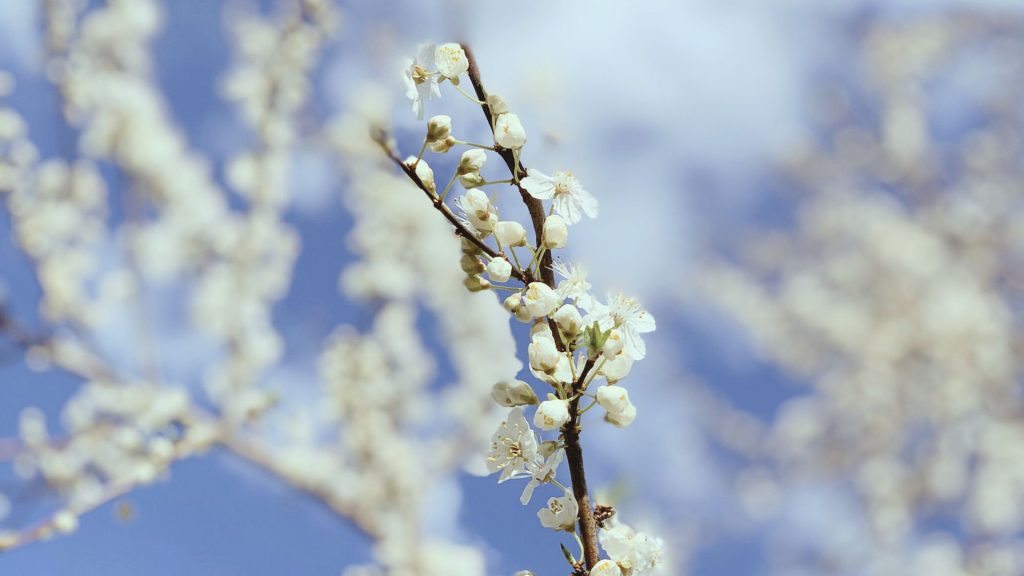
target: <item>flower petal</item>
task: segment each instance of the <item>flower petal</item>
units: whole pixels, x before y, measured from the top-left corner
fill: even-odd
[[[538,170],[532,168],[527,171],[528,177],[521,179],[521,185],[529,194],[535,198],[543,200],[553,198],[555,187],[553,179]]]

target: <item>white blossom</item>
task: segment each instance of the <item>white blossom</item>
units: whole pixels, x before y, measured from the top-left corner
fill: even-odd
[[[574,340],[579,333],[582,327],[582,316],[577,308],[571,304],[564,304],[556,311],[552,317],[563,333],[569,338]]]
[[[508,112],[509,108],[505,100],[499,95],[495,93],[490,93],[487,97],[486,102],[492,115],[497,116]]]
[[[502,471],[498,482],[503,482],[509,479],[529,474],[531,469],[540,464],[537,443],[534,431],[530,427],[524,416],[521,408],[515,407],[510,412],[507,419],[500,424],[491,441],[491,450],[486,459],[488,471],[492,473]]]
[[[538,404],[539,400],[535,392],[529,384],[521,380],[514,380],[512,381],[500,381],[493,386],[491,395],[495,402],[502,406],[508,407],[512,407]]]
[[[607,559],[603,559],[596,563],[589,573],[589,576],[622,576],[623,573],[618,564],[611,560]]]
[[[451,120],[450,116],[444,115],[437,115],[430,118],[428,122],[426,141],[430,149],[436,153],[445,153],[455,145],[456,141],[451,134]]]
[[[435,47],[432,43],[420,46],[416,58],[408,62],[404,77],[407,88],[406,97],[412,101],[412,110],[417,116],[420,121],[424,115],[424,100],[441,97],[436,74],[431,72],[435,65]]]
[[[601,349],[601,353],[604,357],[606,359],[610,360],[615,358],[624,350],[625,344],[622,333],[619,329],[613,329],[610,332]]]
[[[507,282],[511,276],[512,271],[512,267],[508,260],[502,257],[497,257],[491,259],[486,268],[488,275],[492,281],[499,282]]]
[[[663,544],[660,538],[653,538],[645,534],[636,532],[630,527],[620,522],[614,517],[605,522],[605,527],[600,529],[598,533],[600,544],[611,560],[615,562],[622,568],[623,572],[636,576],[641,576],[660,564]]]
[[[504,113],[497,116],[495,121],[494,134],[496,143],[501,147],[512,150],[519,150],[526,144],[526,133],[517,115],[512,113]]]
[[[432,193],[436,193],[436,186],[433,171],[425,159],[418,159],[414,156],[410,156],[405,159],[405,164],[414,168],[415,173],[420,180]]]
[[[531,282],[526,289],[524,296],[524,304],[533,317],[543,317],[555,310],[562,301],[557,292],[542,282]]]
[[[526,237],[526,231],[521,223],[514,221],[499,221],[494,228],[494,233],[495,237],[502,246],[511,247],[525,246],[527,244]]]
[[[527,172],[528,176],[521,181],[522,186],[532,196],[541,200],[552,200],[552,206],[555,214],[559,215],[570,225],[578,222],[584,213],[591,218],[596,218],[598,214],[598,202],[590,193],[584,190],[575,176],[570,172],[556,172],[554,176],[549,176],[531,167]]]
[[[456,204],[463,212],[467,221],[471,228],[481,233],[489,233],[498,222],[497,211],[484,192],[475,188],[468,191],[457,200]]]
[[[579,510],[578,505],[572,493],[566,492],[564,496],[560,497],[553,497],[549,499],[546,507],[540,510],[537,515],[541,522],[542,526],[555,530],[573,532],[575,529],[576,518]]]
[[[569,230],[564,218],[558,214],[552,214],[546,218],[542,230],[542,236],[544,245],[550,249],[557,249],[566,247]]]
[[[634,362],[632,358],[625,354],[620,354],[610,360],[605,360],[598,371],[601,376],[605,377],[608,383],[612,384],[621,380],[628,376]]]
[[[631,404],[628,395],[628,391],[624,388],[615,385],[601,386],[596,393],[596,402],[610,414],[622,414]]]
[[[528,355],[530,366],[535,370],[541,372],[546,372],[555,368],[558,363],[561,356],[555,345],[553,340],[549,337],[534,337],[528,347]]]
[[[545,463],[534,472],[532,477],[523,490],[520,500],[523,505],[528,505],[537,486],[543,483],[549,483],[554,479],[558,468],[564,459],[565,455],[564,449],[557,449],[547,457]]]
[[[459,84],[459,76],[467,72],[469,65],[467,57],[462,47],[456,43],[446,43],[436,47],[434,59],[437,69],[441,76],[449,80],[454,84]]]
[[[543,430],[553,430],[559,428],[569,421],[570,417],[568,409],[568,400],[550,397],[549,394],[549,399],[540,403],[536,410],[534,418],[534,425]]]
[[[556,285],[560,298],[573,300],[581,307],[589,311],[593,299],[589,294],[592,285],[587,282],[587,273],[585,268],[578,264],[566,264],[561,261],[557,261],[552,264],[553,271],[564,279]]]
[[[633,298],[619,293],[609,296],[609,302],[606,306],[594,300],[584,323],[589,326],[596,321],[602,330],[619,329],[624,345],[624,353],[628,355],[635,360],[643,359],[646,353],[646,346],[640,334],[651,332],[656,329],[655,319]]]

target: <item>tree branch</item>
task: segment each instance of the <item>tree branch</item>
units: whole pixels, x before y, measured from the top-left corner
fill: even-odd
[[[579,506],[578,521],[579,529],[584,548],[585,562],[589,572],[599,560],[596,522],[589,499],[579,435],[580,431],[579,396],[568,404],[570,420],[562,429],[566,447],[566,454],[574,495]],[[484,103],[481,107],[493,135],[493,116],[487,103],[487,93],[482,82],[478,66],[472,51],[467,44],[461,43],[469,62],[468,75],[478,99]],[[521,197],[529,212],[534,228],[536,244],[540,248],[542,240],[544,223],[546,218],[542,202],[528,193],[519,183],[515,182]],[[515,173],[526,173],[525,167],[519,163],[511,150],[502,148],[495,143],[495,150],[502,158],[515,179]],[[542,258],[540,268],[541,280],[551,288],[555,288],[551,251],[546,251]],[[573,396],[582,386],[593,365],[593,360],[588,360],[577,381],[573,385]],[[553,320],[548,317],[548,323],[558,349],[562,352],[566,349],[560,337],[558,329]]]

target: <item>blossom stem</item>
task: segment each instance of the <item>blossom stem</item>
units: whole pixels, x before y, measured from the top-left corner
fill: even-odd
[[[508,250],[508,251],[511,255],[517,267],[521,269],[522,267],[517,255],[517,254],[514,248],[510,246]]]
[[[428,140],[425,136],[423,143],[415,161],[411,167],[415,170],[419,162],[422,158],[428,144]]]
[[[546,246],[541,246],[539,252],[539,256],[536,261],[536,268],[540,271],[543,262],[545,257],[551,258],[548,254],[548,250]],[[530,267],[532,269],[535,267],[533,262]],[[554,286],[551,287],[554,288]]]
[[[488,150],[495,151],[494,146],[490,145],[486,145],[469,142],[467,141],[455,140],[455,143],[465,145],[471,147],[483,149]]]
[[[573,531],[573,535],[579,547],[581,557],[585,557],[585,547],[582,540],[579,535],[577,531]]]
[[[457,173],[458,172],[454,173],[444,189],[437,202],[443,203],[448,193],[451,188],[457,177]]]
[[[485,102],[473,96],[468,93],[458,84],[453,83],[452,86],[454,86],[456,90],[468,99],[478,105],[485,105]]]

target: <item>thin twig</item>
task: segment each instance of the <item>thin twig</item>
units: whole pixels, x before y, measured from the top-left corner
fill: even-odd
[[[440,199],[422,181],[413,169],[400,158],[395,150],[388,146],[382,145],[388,157],[400,167],[407,176],[419,189],[425,193],[432,204],[452,225],[455,229],[456,234],[468,240],[491,258],[500,257],[502,254],[490,247],[462,224]],[[512,266],[512,276],[521,281],[525,285],[537,280],[530,271],[524,271],[517,266]],[[383,143],[387,139],[381,139]]]

